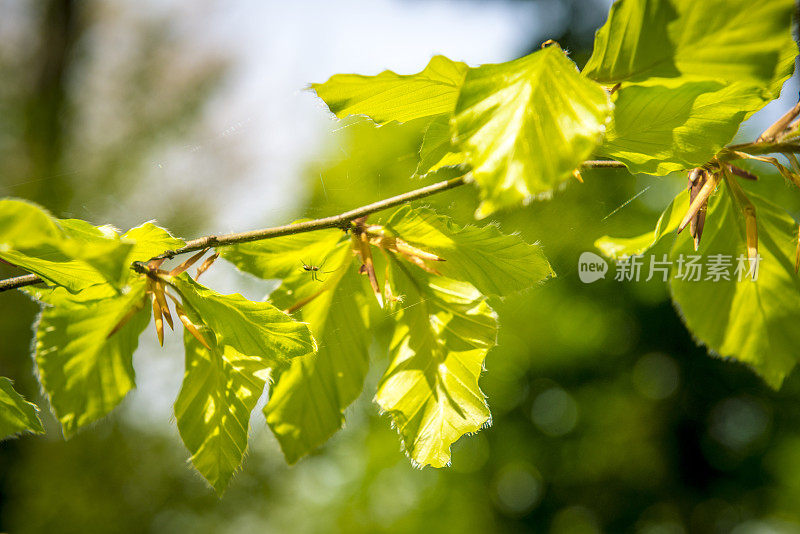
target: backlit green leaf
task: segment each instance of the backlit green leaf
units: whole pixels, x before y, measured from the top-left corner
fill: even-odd
[[[761,95],[763,87],[746,83],[735,83],[728,85],[718,81],[684,76],[677,80],[662,79],[635,85],[625,85],[616,93],[614,119],[597,155],[623,161],[631,172],[661,175],[702,165],[707,162],[734,138],[742,121],[767,103]]]
[[[63,233],[53,217],[48,213],[38,206],[26,201],[10,199],[2,199],[0,203],[0,251],[5,251],[10,249],[36,247],[44,241],[50,241],[63,238]]]
[[[791,34],[793,0],[703,0],[618,0],[612,7],[607,23],[596,33],[594,51],[584,70],[584,74],[602,83],[611,84],[624,81],[640,81],[647,78],[692,75],[728,82],[740,82],[765,88],[765,98],[776,98],[781,85],[791,73],[797,49]]]
[[[70,238],[67,242],[61,244],[61,249],[74,257],[78,258],[102,274],[106,280],[116,287],[122,286],[131,273],[128,259],[134,244],[127,240],[120,242],[117,230],[108,225],[97,227],[85,221],[77,219],[62,219],[57,222]]]
[[[352,261],[352,254],[347,247],[342,252],[348,257],[342,273],[329,275],[336,278],[325,282],[328,287],[324,294],[304,306],[300,318],[308,321],[319,344],[318,352],[294,360],[289,368],[281,372],[274,387],[270,390],[270,398],[264,410],[267,421],[277,438],[288,462],[293,463],[322,444],[344,425],[344,410],[360,395],[369,366],[368,349],[370,338],[364,312],[367,306],[361,280]]]
[[[181,437],[192,455],[192,462],[198,470],[221,495],[234,473],[240,465],[246,448],[250,414],[262,392],[269,369],[315,350],[313,339],[306,325],[296,321],[267,302],[252,302],[239,295],[222,295],[200,285],[184,273],[171,281],[180,293],[188,316],[210,348],[206,348],[189,332],[184,333],[186,352],[186,368],[183,385],[175,406],[175,412]]]
[[[288,368],[276,370],[276,381],[264,410],[267,421],[278,440],[288,462],[294,463],[323,443],[344,424],[343,412],[361,393],[368,366],[367,348],[370,339],[364,315],[365,297],[347,236],[338,229],[290,236],[231,247],[223,251],[223,256],[241,269],[263,278],[282,277],[281,286],[271,294],[272,303],[282,308],[290,308],[305,302],[295,315],[308,324],[319,345],[319,352],[294,359]],[[301,266],[305,263],[321,267],[316,280]]]
[[[192,454],[192,463],[218,493],[222,494],[242,462],[247,446],[250,415],[264,389],[272,360],[260,354],[247,355],[240,352],[231,345],[220,343],[213,332],[202,324],[198,315],[189,307],[186,311],[211,349],[206,348],[188,331],[183,331],[186,356],[185,373],[181,389],[175,403],[175,416],[182,440]]]
[[[131,229],[123,235],[123,238],[136,242],[129,258],[129,262],[140,261],[146,261],[168,250],[175,250],[184,246],[185,242],[178,238],[173,237],[166,229],[157,226],[151,222],[147,222],[137,227]]]
[[[554,274],[540,247],[524,242],[519,236],[503,234],[496,226],[488,225],[483,227],[459,226],[450,219],[439,215],[429,209],[404,206],[395,211],[384,225],[393,233],[413,245],[444,258],[444,262],[431,262],[431,266],[447,277],[468,282],[485,295],[496,295],[503,296],[538,284]]]
[[[64,435],[70,438],[78,429],[108,414],[135,385],[132,355],[138,344],[138,337],[147,325],[150,317],[150,307],[144,305],[145,285],[144,280],[136,279],[126,294],[114,295],[106,285],[93,286],[74,296],[61,288],[39,292],[38,296],[45,304],[38,321],[35,345],[35,357],[40,381],[62,426]],[[109,337],[110,333],[131,310],[140,308],[121,329]]]
[[[750,365],[773,387],[778,387],[797,362],[797,348],[800,344],[800,330],[796,326],[800,320],[800,280],[794,272],[797,227],[792,218],[780,208],[753,194],[748,194],[756,209],[760,260],[757,279],[753,281],[749,275],[750,267],[747,258],[745,229],[742,216],[726,186],[720,186],[716,195],[710,199],[701,242],[697,252],[687,230],[676,237],[674,233],[688,206],[688,195],[684,190],[662,215],[655,232],[628,239],[602,237],[596,244],[606,255],[615,258],[642,253],[669,235],[674,236],[668,253],[672,266],[670,285],[673,302],[690,332],[714,354],[737,359]],[[678,262],[699,255],[703,264],[720,255],[728,258],[728,279],[710,277],[707,268],[699,274],[700,280],[678,279]]]
[[[490,412],[478,383],[487,351],[495,344],[497,329],[496,317],[483,296],[471,285],[442,277],[431,276],[420,269],[392,262],[392,275],[396,292],[404,296],[403,306],[397,312],[397,324],[390,348],[390,364],[380,382],[376,399],[381,408],[391,416],[393,424],[400,434],[406,451],[416,465],[442,467],[450,462],[450,446],[464,434],[476,432],[490,421]]]
[[[15,391],[11,380],[0,376],[0,440],[25,432],[43,433],[44,429],[38,414],[38,407],[34,404],[27,402],[20,394]]]
[[[465,171],[469,168],[465,163],[465,157],[452,142],[450,119],[449,115],[440,115],[430,122],[425,131],[419,154],[419,162],[415,174],[423,176],[449,166],[462,166]]]
[[[117,287],[128,277],[127,258],[133,245],[129,242],[121,240],[116,231],[109,226],[95,227],[85,221],[73,220],[58,220],[34,204],[22,200],[0,200],[0,258],[38,275],[51,284],[60,285],[74,292],[89,286],[108,282]]]
[[[221,256],[241,270],[263,279],[275,279],[310,280],[310,275],[303,269],[303,265],[320,266],[325,272],[332,269],[326,265],[328,256],[344,236],[341,230],[322,230],[324,231],[311,232],[224,247],[220,249]]]
[[[556,44],[511,62],[484,66],[469,70],[460,93],[453,120],[457,132],[456,145],[467,154],[467,161],[471,166],[475,182],[479,185],[483,201],[475,215],[483,217],[502,207],[528,201],[535,196],[550,192],[560,183],[570,178],[573,172],[594,150],[601,140],[611,113],[612,106],[606,93],[600,86],[579,74],[574,64]]]
[[[800,343],[800,279],[793,270],[797,240],[797,225],[784,210],[753,194],[748,195],[756,208],[760,262],[756,281],[744,274],[741,281],[732,273],[747,254],[745,232],[740,212],[727,189],[721,191],[711,199],[699,251],[706,259],[716,254],[729,255],[733,258],[730,280],[692,282],[672,278],[670,284],[672,298],[684,321],[694,337],[711,351],[724,357],[731,357],[749,364],[773,387],[778,387],[797,362]],[[690,236],[681,235],[673,248],[671,256],[694,254]]]
[[[419,73],[410,75],[400,75],[388,70],[374,76],[365,76],[353,74],[336,74],[324,83],[311,85],[317,94],[337,117],[342,118],[349,115],[365,115],[380,125],[392,121],[404,122],[423,117],[452,113],[467,66],[462,63],[452,61],[443,56],[434,56],[424,70]]]
[[[654,231],[648,232],[636,237],[625,238],[606,236],[600,238],[593,244],[606,256],[615,260],[634,255],[639,255],[654,247],[665,237],[676,231],[682,220],[689,205],[689,196],[688,191],[684,190],[670,203],[661,215],[656,224]]]
[[[249,301],[239,294],[223,295],[201,285],[184,273],[172,280],[186,305],[192,308],[202,321],[216,336],[218,345],[231,347],[241,354],[260,357],[272,365],[286,363],[292,358],[312,352],[314,348],[314,341],[306,325],[296,321],[270,303]]]

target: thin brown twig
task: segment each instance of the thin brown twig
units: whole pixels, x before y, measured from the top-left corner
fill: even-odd
[[[614,160],[588,160],[583,162],[582,167],[589,168],[627,168],[623,162]]]
[[[247,232],[226,234],[221,236],[211,235],[188,241],[179,249],[166,251],[150,259],[156,262],[172,258],[178,255],[210,248],[250,242],[331,228],[349,229],[351,221],[367,215],[464,185],[467,181],[465,176],[455,178],[440,182],[398,195],[329,217]],[[0,281],[0,292],[44,282],[38,275],[30,274]],[[132,267],[138,272],[144,272],[148,268],[137,261]]]
[[[800,101],[793,108],[788,111],[769,127],[757,138],[756,142],[771,142],[776,140],[785,131],[789,128],[791,123],[800,115]]]
[[[800,153],[800,145],[796,142],[753,142],[740,144],[730,145],[726,147],[720,152],[719,159],[723,160],[738,159],[742,158],[739,156],[735,156],[736,152],[741,152],[753,155],[758,155],[774,153],[789,154]]]
[[[345,230],[349,229],[351,221],[364,216],[422,198],[466,184],[466,176],[462,176],[434,184],[376,202],[329,217],[247,232],[227,234],[220,236],[210,235],[186,242],[185,246],[173,251],[166,251],[152,259],[170,259],[177,255],[209,248],[250,242],[319,230],[337,228]]]
[[[27,274],[7,279],[0,280],[0,292],[36,284],[43,282],[41,278],[34,274]]]
[[[382,200],[332,216],[314,220],[240,233],[233,233],[219,236],[211,235],[188,241],[179,249],[166,251],[150,259],[149,261],[160,261],[173,258],[178,255],[210,248],[250,242],[319,230],[337,228],[347,230],[353,220],[415,200],[464,185],[468,182],[466,175],[440,182]],[[16,289],[44,282],[40,277],[34,274],[28,274],[0,281],[0,292]],[[625,163],[613,160],[588,160],[583,162],[582,168],[625,168]],[[148,269],[139,261],[131,267],[138,272],[144,272]]]

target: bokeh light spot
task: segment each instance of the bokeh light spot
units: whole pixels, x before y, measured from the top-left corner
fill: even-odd
[[[544,434],[553,437],[565,435],[575,428],[578,418],[578,406],[571,396],[564,390],[558,387],[554,387],[544,391],[537,396],[533,403],[531,411],[531,419]]]
[[[710,415],[709,432],[710,436],[721,444],[735,452],[741,452],[765,434],[768,427],[769,417],[764,407],[755,400],[747,397],[736,397],[723,400],[713,408]]]
[[[526,464],[512,464],[504,467],[495,478],[493,496],[497,506],[505,515],[521,516],[527,513],[537,505],[544,492],[543,482],[541,476],[535,468]]]
[[[651,353],[640,358],[636,363],[633,369],[632,376],[634,386],[639,393],[645,397],[655,400],[661,400],[670,397],[677,389],[680,381],[678,367],[675,361],[669,356],[659,353]]]

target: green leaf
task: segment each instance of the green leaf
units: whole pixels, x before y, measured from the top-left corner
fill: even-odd
[[[718,81],[684,76],[676,80],[663,79],[636,85],[626,85],[616,93],[614,120],[597,154],[624,162],[631,172],[661,175],[702,165],[707,162],[734,138],[742,121],[767,103],[762,97],[763,87],[745,83],[724,84]]]
[[[71,437],[78,429],[108,414],[135,385],[132,355],[138,344],[138,337],[147,325],[150,317],[150,307],[145,305],[145,280],[137,279],[132,284],[128,292],[121,295],[113,295],[107,285],[93,286],[74,296],[62,288],[38,292],[38,296],[45,304],[37,324],[35,347],[35,357],[40,381],[62,426],[65,437]],[[140,308],[121,329],[109,337],[112,331],[129,312],[138,307]]]
[[[120,239],[116,231],[109,226],[95,227],[84,221],[74,220],[58,220],[39,207],[29,202],[5,199],[0,201],[0,258],[40,276],[48,283],[62,286],[74,292],[89,286],[108,282],[117,287],[122,285],[127,276],[127,257],[133,245]]]
[[[447,277],[468,282],[485,295],[495,295],[504,296],[536,285],[554,274],[539,245],[526,243],[518,235],[504,235],[494,224],[482,227],[460,226],[447,217],[441,216],[429,209],[403,206],[391,215],[385,225],[392,233],[405,241],[426,251],[432,252],[446,260],[442,262],[432,262],[431,266]]]
[[[442,277],[431,276],[420,269],[409,269],[394,260],[391,269],[396,292],[405,298],[403,307],[395,314],[398,322],[390,347],[390,364],[379,384],[376,400],[383,411],[389,414],[403,441],[406,452],[417,466],[443,467],[450,462],[450,446],[464,434],[476,432],[490,421],[490,412],[478,383],[487,351],[496,343],[497,318],[482,295],[471,285]]]
[[[274,365],[288,362],[292,358],[313,352],[315,348],[313,339],[306,325],[295,320],[268,302],[256,302],[248,300],[238,294],[222,295],[197,283],[185,273],[172,279],[172,283],[182,297],[184,304],[192,308],[202,321],[215,335],[219,345],[231,347],[241,354],[260,357]]]
[[[128,260],[130,263],[137,261],[146,261],[166,251],[179,249],[185,245],[184,241],[171,235],[166,229],[157,226],[151,222],[147,222],[137,227],[131,229],[123,235],[123,238],[136,242]]]
[[[97,227],[85,221],[77,219],[62,219],[57,222],[70,238],[68,242],[61,245],[62,250],[81,260],[95,269],[114,287],[122,287],[131,273],[128,258],[134,246],[132,242],[120,242],[117,230],[109,225]]]
[[[218,493],[222,494],[242,462],[247,446],[250,415],[263,391],[272,360],[259,354],[246,355],[238,351],[231,345],[220,343],[213,332],[202,324],[199,317],[192,309],[187,309],[187,313],[194,323],[200,327],[199,332],[210,346],[210,350],[204,346],[189,332],[184,329],[184,340],[186,356],[186,367],[182,386],[174,407],[178,429],[184,443],[192,454],[192,463]]]
[[[252,302],[239,295],[222,295],[200,285],[184,273],[171,281],[181,295],[189,318],[199,329],[199,333],[211,348],[204,347],[190,332],[185,332],[186,368],[183,385],[175,406],[175,412],[181,437],[192,455],[192,462],[219,494],[223,493],[234,473],[241,464],[246,449],[250,414],[263,390],[269,369],[315,350],[314,342],[306,325],[296,321],[267,302]]]
[[[446,115],[440,115],[431,121],[426,128],[419,153],[419,161],[415,174],[419,176],[425,176],[442,168],[460,166],[466,172],[468,167],[465,163],[465,155],[457,150],[459,149],[453,145],[450,121],[450,117]]]
[[[748,194],[756,209],[760,260],[756,281],[744,276],[741,281],[732,275],[730,281],[685,281],[672,277],[670,284],[672,299],[693,336],[713,353],[737,359],[750,365],[772,386],[778,388],[799,359],[797,348],[800,344],[800,330],[797,326],[800,315],[800,279],[794,272],[797,226],[793,219],[781,208],[753,194]],[[733,267],[737,266],[737,257],[747,255],[744,225],[741,214],[727,189],[710,200],[699,252],[706,259],[717,254],[733,256]],[[690,235],[681,235],[672,249],[671,257],[694,254]]]
[[[800,281],[794,271],[797,228],[796,223],[784,210],[753,194],[748,194],[756,209],[760,260],[757,279],[753,281],[744,272],[741,277],[735,272],[740,266],[750,270],[746,258],[746,235],[741,213],[731,198],[729,191],[725,188],[710,199],[699,250],[695,252],[693,241],[686,231],[669,242],[669,260],[672,264],[670,287],[673,301],[687,327],[699,343],[704,344],[711,353],[733,358],[751,365],[771,385],[777,388],[796,364],[800,333],[796,326],[800,311]],[[678,195],[662,215],[654,233],[627,239],[603,237],[595,243],[606,255],[616,259],[644,252],[674,233],[689,204],[688,195],[686,191]],[[701,255],[701,263],[707,263],[711,257],[719,254],[730,258],[729,279],[689,281],[677,278],[676,268],[681,257],[687,260],[689,255]],[[708,274],[705,270],[700,277],[705,278]]]
[[[640,81],[648,78],[693,75],[729,82],[740,82],[765,88],[765,98],[776,98],[781,86],[791,73],[797,49],[791,34],[794,0],[762,0],[755,2],[748,0],[618,0],[612,7],[607,23],[596,33],[594,51],[584,70],[584,74],[602,83],[611,84],[624,81]]]
[[[604,236],[598,239],[594,244],[604,255],[614,260],[635,255],[640,255],[657,245],[664,237],[677,230],[689,206],[689,195],[687,190],[683,190],[670,203],[658,219],[654,230],[635,237],[627,238]]]
[[[469,69],[461,90],[453,119],[457,134],[456,145],[465,152],[483,200],[475,216],[483,217],[502,207],[528,201],[534,196],[551,192],[560,182],[569,179],[575,169],[589,157],[601,140],[613,108],[606,93],[597,83],[580,76],[574,64],[557,45],[553,45],[511,62]]]
[[[323,266],[323,270],[327,271],[331,269],[327,264],[326,258],[345,235],[341,230],[321,230],[323,231],[309,232],[220,248],[221,256],[241,270],[263,279],[275,279],[310,280],[310,276],[303,270],[303,265]]]
[[[277,370],[276,384],[271,388],[269,401],[263,410],[267,421],[279,442],[288,463],[294,463],[323,443],[344,424],[343,412],[361,393],[368,368],[368,347],[370,338],[365,315],[366,303],[361,280],[356,268],[348,237],[338,229],[290,236],[234,246],[223,250],[223,256],[242,270],[263,278],[283,277],[281,285],[271,296],[272,303],[287,309],[310,299],[297,313],[309,326],[319,345],[319,352],[293,359],[289,368]],[[301,266],[305,263],[321,267],[320,281],[314,280]]]
[[[351,74],[338,74],[333,76],[325,83],[311,85],[317,94],[337,117],[342,118],[349,115],[365,115],[379,125],[392,121],[404,122],[423,117],[452,113],[467,66],[463,63],[452,61],[443,56],[434,56],[424,70],[419,73],[410,75],[400,75],[388,70],[374,76],[366,76]]]
[[[27,402],[21,395],[14,390],[12,380],[0,376],[0,440],[25,432],[44,433],[44,429],[38,414],[39,410],[35,404]]]
[[[147,223],[127,231],[122,237],[128,245],[124,260],[121,264],[123,268],[123,279],[134,284],[136,279],[142,278],[129,268],[134,261],[145,261],[168,250],[175,250],[185,245],[184,241],[174,237],[166,230],[151,223]],[[95,300],[105,297],[111,297],[119,293],[110,286],[95,279],[90,291],[82,290],[72,294],[71,299],[75,301]],[[71,232],[93,232],[92,228],[96,228],[85,222],[71,219],[58,221]],[[39,286],[40,287],[28,287],[21,290],[37,300],[44,300],[46,296],[52,294],[56,288]],[[106,227],[100,226],[96,230],[108,231]],[[63,264],[58,266],[59,270],[63,268]]]
[[[288,462],[292,464],[322,444],[345,424],[344,410],[360,395],[369,366],[368,349],[370,338],[365,315],[367,304],[360,279],[352,262],[352,254],[348,247],[342,247],[348,265],[336,279],[325,282],[327,286],[325,293],[302,308],[302,319],[308,321],[320,347],[317,353],[297,358],[288,369],[281,372],[264,409],[266,419],[277,438]],[[324,320],[314,320],[317,316]]]
[[[1,199],[0,204],[0,252],[15,248],[25,248],[36,247],[42,243],[60,239],[65,236],[53,217],[37,205],[26,201],[10,199]]]
[[[624,162],[630,171],[660,175],[705,164],[733,139],[741,123],[779,94],[784,81],[792,74],[797,49],[791,31],[794,2],[790,0],[767,0],[755,3],[741,0],[697,2],[693,0],[657,0],[650,2],[620,0],[613,6],[607,24],[597,32],[594,53],[583,73],[603,83],[626,82],[616,94],[614,121],[598,154]]]

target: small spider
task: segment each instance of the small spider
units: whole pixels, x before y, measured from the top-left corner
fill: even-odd
[[[312,264],[308,264],[301,260],[303,270],[311,273],[311,281],[324,282],[319,276],[323,274],[329,274],[334,271],[324,271],[320,270],[324,267],[324,265],[327,258],[318,266]]]

